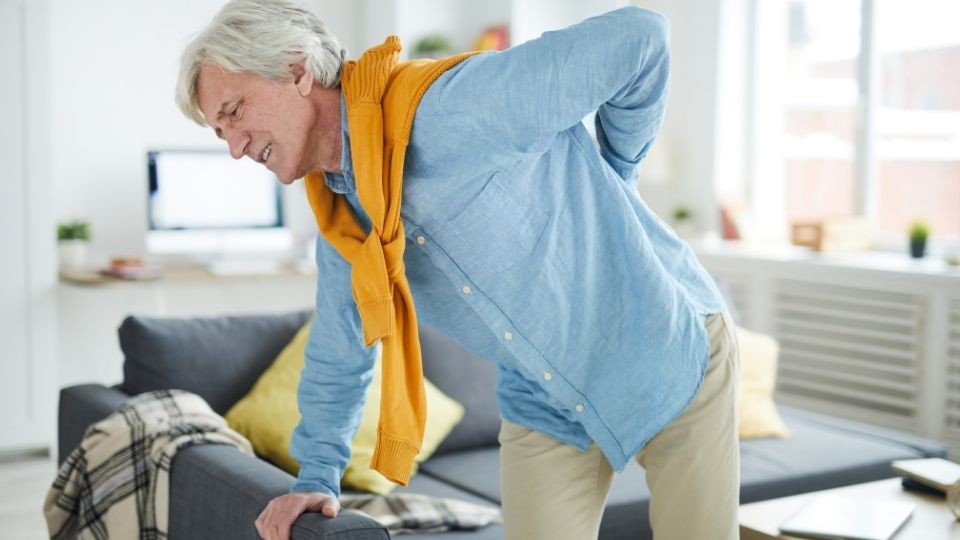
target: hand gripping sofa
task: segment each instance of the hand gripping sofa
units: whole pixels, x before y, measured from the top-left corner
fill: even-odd
[[[87,383],[61,389],[59,407],[59,454],[61,462],[80,441],[87,426],[109,415],[133,394],[161,388],[179,388],[202,395],[220,415],[244,395],[309,317],[308,312],[254,316],[184,319],[126,318],[118,332],[125,358],[123,383],[113,387]],[[791,438],[743,441],[741,499],[744,503],[891,477],[889,462],[898,459],[946,456],[943,445],[929,440],[780,406],[781,415],[793,433]],[[438,388],[464,405],[466,415],[406,487],[397,490],[499,505],[498,433],[500,421],[495,404],[496,367],[472,355],[432,328],[421,328],[424,373]],[[226,446],[196,446],[183,449],[174,460],[171,479],[169,532],[171,539],[257,539],[254,520],[271,498],[287,492],[295,479],[271,464]],[[649,498],[642,469],[634,462],[614,480],[602,521],[600,539],[651,538],[647,514]],[[347,510],[333,520],[314,513],[301,516],[294,526],[292,539],[389,539],[389,534],[378,522]],[[503,537],[502,526],[490,526],[477,531],[411,535],[410,540],[494,539]]]

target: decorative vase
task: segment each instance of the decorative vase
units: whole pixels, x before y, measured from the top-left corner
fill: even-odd
[[[926,248],[926,238],[910,238],[910,251],[911,257],[916,258],[921,258],[925,256]]]
[[[694,240],[697,236],[699,232],[696,224],[688,220],[683,220],[681,221],[675,221],[673,225],[673,229],[677,236],[686,241]]]
[[[62,240],[58,242],[59,260],[61,268],[71,270],[81,269],[85,267],[87,259],[88,246],[89,242],[85,240]]]

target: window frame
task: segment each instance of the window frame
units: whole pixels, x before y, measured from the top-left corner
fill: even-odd
[[[778,65],[778,51],[769,46],[782,31],[778,27],[789,8],[787,1],[769,2],[762,0],[748,0],[747,9],[749,35],[745,41],[746,69],[745,100],[748,105],[744,109],[746,125],[744,146],[746,150],[742,196],[753,217],[754,225],[774,240],[787,241],[789,225],[784,215],[786,180],[783,170],[783,149],[780,141],[769,135],[784,133],[782,92],[772,91],[776,77],[766,77],[762,74]],[[854,107],[855,111],[853,171],[853,212],[864,216],[868,224],[870,250],[904,252],[908,233],[894,234],[879,231],[877,134],[876,127],[881,94],[881,61],[878,32],[878,0],[860,0],[859,53],[857,59],[857,97]],[[928,241],[928,250],[934,253],[954,253],[960,251],[960,242],[931,237]]]

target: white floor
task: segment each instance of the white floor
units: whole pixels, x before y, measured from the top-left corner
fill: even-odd
[[[48,457],[31,457],[12,460],[6,459],[0,462],[0,540],[39,540],[48,538],[46,527],[42,512],[42,508],[46,493],[56,474],[56,465],[53,459]]]

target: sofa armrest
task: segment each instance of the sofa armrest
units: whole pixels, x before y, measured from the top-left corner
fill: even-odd
[[[82,384],[61,389],[60,394],[58,412],[58,463],[62,464],[72,449],[79,445],[88,426],[105,418],[118,409],[130,396],[118,390],[98,384]]]
[[[169,532],[171,540],[199,538],[248,539],[259,539],[254,522],[270,500],[289,491],[295,479],[285,472],[266,462],[243,453],[229,445],[199,445],[180,450],[174,459],[171,472],[170,515],[176,518],[171,520]],[[351,511],[342,511],[336,518],[328,519],[317,513],[304,514],[294,524],[292,540],[319,539],[389,539],[389,534],[379,522]]]
[[[269,463],[243,453],[229,445],[199,445],[179,450],[173,461],[170,482],[169,531],[171,539],[260,539],[253,523],[270,499],[289,491],[295,479]],[[84,384],[61,389],[60,393],[58,427],[59,459],[61,464],[71,450],[79,444],[88,426],[107,417],[131,397],[127,393],[98,384]],[[352,511],[342,511],[337,518],[327,519],[317,513],[304,514],[295,523],[291,540],[326,539],[332,538],[346,540],[389,539],[388,533],[380,523]]]

